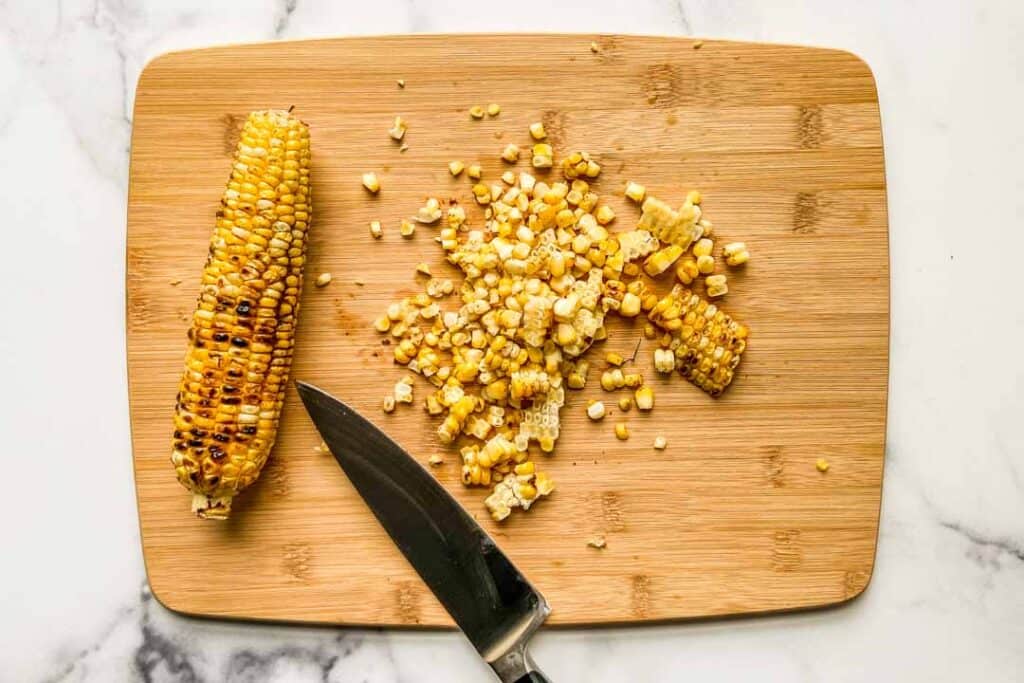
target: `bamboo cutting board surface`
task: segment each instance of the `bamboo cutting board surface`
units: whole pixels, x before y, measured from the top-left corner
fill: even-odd
[[[880,503],[886,415],[889,316],[886,187],[877,95],[870,68],[848,52],[794,47],[667,38],[574,35],[476,35],[362,38],[226,47],[165,55],[148,65],[138,83],[132,144],[127,241],[127,343],[135,476],[146,566],[154,595],[169,608],[197,615],[368,625],[449,625],[451,621],[374,519],[330,456],[315,451],[319,439],[290,385],[277,445],[260,481],[238,499],[229,522],[195,520],[170,463],[171,414],[202,265],[241,121],[251,109],[292,107],[312,127],[314,216],[292,378],[314,382],[355,406],[425,463],[430,454],[445,455],[434,474],[483,525],[553,605],[552,624],[634,622],[806,608],[843,602],[863,592],[872,573]],[[626,179],[637,180],[658,197],[679,205],[689,188],[700,188],[718,242],[745,240],[753,256],[744,270],[733,271],[722,307],[751,328],[750,344],[731,388],[716,401],[679,378],[656,377],[651,367],[652,342],[641,342],[637,365],[654,386],[657,404],[652,414],[625,414],[633,437],[622,443],[611,434],[618,412],[597,382],[608,349],[631,355],[641,326],[612,323],[609,341],[595,345],[588,389],[568,394],[557,453],[541,463],[559,484],[554,495],[501,524],[491,522],[483,506],[484,491],[461,486],[457,453],[437,444],[435,422],[418,405],[384,415],[379,402],[401,375],[371,323],[389,302],[420,290],[413,266],[426,260],[437,273],[455,278],[427,226],[403,241],[396,226],[430,195],[457,198],[480,223],[467,178],[450,178],[448,160],[479,161],[492,182],[505,170],[498,154],[509,141],[528,147],[528,123],[543,120],[557,154],[585,148],[605,169],[595,187],[617,212],[616,231],[633,227],[639,211],[621,195]],[[613,417],[591,424],[584,415],[587,398],[605,398]],[[405,154],[386,134],[396,113],[409,122]],[[360,186],[360,174],[375,169],[384,188],[372,199]],[[500,102],[501,116],[472,122],[467,108]],[[366,225],[382,220],[387,236],[374,242]],[[322,271],[335,277],[325,289],[310,286]],[[603,551],[586,546],[599,533],[608,539]],[[657,434],[668,438],[667,451],[650,447]],[[814,469],[819,456],[832,463],[825,475]],[[417,405],[429,386],[417,378]]]

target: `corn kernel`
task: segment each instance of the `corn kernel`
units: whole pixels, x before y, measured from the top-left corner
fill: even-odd
[[[691,190],[687,195],[686,200],[685,200],[687,204],[695,205],[699,205],[701,203],[702,199],[700,192],[696,190]]]
[[[629,431],[625,423],[620,422],[615,424],[614,430],[616,438],[620,440],[627,440],[630,435]]]
[[[448,163],[448,168],[450,173],[453,177],[457,177],[462,173],[465,168],[464,163],[458,160],[454,160]]]
[[[682,284],[687,285],[691,284],[698,276],[700,272],[697,263],[693,258],[685,257],[679,263],[676,269],[676,277]]]
[[[625,189],[625,196],[637,203],[641,203],[644,199],[646,194],[646,189],[644,186],[629,180]]]
[[[470,116],[474,119],[483,119],[485,112],[483,107],[479,105],[474,105],[470,107],[469,112]]]
[[[472,179],[479,180],[482,176],[482,170],[480,164],[471,164],[466,170],[467,176]]]
[[[653,409],[654,403],[654,393],[650,386],[645,385],[638,388],[635,393],[635,399],[638,410],[647,411]]]
[[[325,286],[331,282],[332,276],[330,272],[326,272],[320,274],[315,281],[315,286],[319,288]]]
[[[426,262],[422,262],[416,265],[415,270],[417,274],[423,275],[427,277],[432,277],[430,266]]]
[[[715,298],[722,296],[729,292],[725,274],[723,274],[708,276],[705,280],[705,290],[708,297]]]
[[[640,298],[633,293],[627,292],[623,297],[619,310],[619,314],[624,317],[631,318],[636,316],[640,313],[642,303]]]
[[[546,136],[546,132],[544,126],[542,122],[537,122],[530,124],[529,129],[531,137],[535,140],[543,140]]]
[[[365,189],[374,194],[379,192],[381,186],[377,175],[373,172],[368,172],[363,174],[362,175],[362,183]]]
[[[639,373],[626,373],[622,376],[622,380],[619,386],[625,386],[631,388],[635,388],[641,386],[643,383],[643,376]]]
[[[499,105],[496,103],[490,103],[487,108],[487,114],[492,117],[498,116],[501,110]]]
[[[737,266],[745,264],[749,259],[749,253],[743,242],[736,242],[727,244],[723,248],[723,255],[728,266]]]
[[[657,450],[665,450],[667,446],[667,440],[662,436],[657,436],[654,440],[653,444],[653,448]]]
[[[830,467],[830,463],[824,458],[819,458],[816,462],[816,468],[819,472],[824,473],[828,471]]]
[[[407,125],[401,116],[396,116],[394,120],[392,128],[388,132],[391,138],[396,141],[401,141],[406,133]]]
[[[714,269],[714,258],[709,255],[698,256],[696,263],[699,273],[707,275],[713,273]]]
[[[618,405],[621,411],[628,412],[632,408],[633,402],[632,398],[628,396],[622,396],[618,401]]]
[[[407,219],[402,219],[400,225],[400,233],[403,238],[410,238],[414,235],[415,231],[415,223]]]
[[[657,335],[657,331],[653,324],[649,323],[644,325],[643,332],[643,336],[647,339],[654,339]]]
[[[712,254],[713,246],[713,241],[708,238],[702,238],[695,243],[692,248],[692,254],[696,257]]]
[[[382,409],[384,413],[390,413],[394,411],[396,406],[396,402],[394,396],[388,395],[383,398]]]
[[[533,146],[532,153],[532,166],[535,168],[550,168],[553,164],[553,150],[551,145],[546,143],[538,143]]]
[[[604,418],[606,411],[605,404],[601,401],[595,401],[589,405],[587,409],[587,415],[591,420],[598,421]]]
[[[508,163],[515,163],[519,160],[520,150],[518,146],[510,143],[505,148],[502,153],[501,158]]]
[[[502,181],[509,185],[514,185],[516,181],[516,175],[511,171],[505,171],[501,177]]]
[[[406,84],[405,80],[403,79],[397,79],[396,84],[397,84],[399,88],[404,89]]]
[[[382,225],[380,221],[371,221],[369,225],[369,229],[371,236],[375,239],[381,239],[383,235]]]
[[[608,352],[605,357],[606,362],[610,365],[618,367],[623,365],[625,361],[622,355],[616,352]]]
[[[671,374],[675,369],[675,357],[673,352],[668,349],[659,348],[654,350],[654,367],[657,372],[664,374]]]
[[[598,223],[602,225],[606,225],[612,222],[616,215],[609,205],[603,205],[598,207],[594,215]]]

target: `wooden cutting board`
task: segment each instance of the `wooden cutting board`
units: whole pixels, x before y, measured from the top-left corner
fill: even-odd
[[[471,511],[552,604],[551,624],[634,622],[807,608],[844,602],[862,593],[871,576],[877,536],[886,422],[889,301],[886,188],[877,94],[869,67],[847,52],[786,46],[607,35],[477,35],[360,38],[237,46],[168,54],[148,64],[138,83],[132,143],[127,242],[127,345],[135,475],[145,561],[153,593],[168,608],[196,615],[366,625],[450,625],[449,618],[378,525],[331,457],[315,451],[319,439],[290,386],[277,446],[260,482],[238,499],[230,522],[195,520],[170,464],[171,413],[200,272],[240,124],[250,109],[293,107],[312,129],[314,207],[307,275],[334,273],[329,287],[305,289],[292,377],[316,383],[357,407],[422,461],[444,454],[435,476]],[[654,385],[658,403],[653,413],[623,415],[633,434],[625,443],[611,435],[616,417],[592,424],[583,415],[587,399],[603,397],[597,382],[608,349],[630,355],[640,336],[640,325],[612,324],[610,339],[592,350],[591,382],[584,392],[569,392],[556,456],[543,460],[559,489],[529,512],[495,525],[483,509],[484,491],[461,486],[457,453],[438,445],[431,420],[418,405],[384,415],[379,403],[401,374],[370,324],[390,301],[420,290],[413,266],[422,261],[453,278],[426,226],[411,240],[401,240],[396,225],[430,194],[458,198],[479,221],[467,178],[450,178],[448,160],[479,161],[492,182],[505,168],[498,156],[507,142],[529,145],[528,124],[542,119],[557,153],[588,149],[605,168],[595,187],[616,210],[616,230],[632,228],[639,211],[621,195],[627,178],[676,205],[698,187],[718,241],[745,240],[753,256],[744,270],[733,273],[722,307],[751,328],[751,342],[732,387],[715,401],[677,376],[663,379],[651,370],[652,343],[642,341],[637,364]],[[405,154],[386,134],[396,113],[409,122]],[[500,103],[500,116],[474,122],[466,113],[471,104]],[[376,170],[384,189],[372,199],[360,186],[360,174]],[[374,242],[366,227],[372,219],[384,221],[386,236]],[[603,551],[586,545],[598,533],[608,540]],[[651,449],[656,435],[668,438],[667,451]],[[814,468],[820,456],[832,463],[825,475]],[[418,403],[429,390],[418,378]]]

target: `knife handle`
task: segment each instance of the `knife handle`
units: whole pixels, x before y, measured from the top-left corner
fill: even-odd
[[[543,676],[539,671],[531,671],[515,681],[515,683],[549,683],[548,679]]]

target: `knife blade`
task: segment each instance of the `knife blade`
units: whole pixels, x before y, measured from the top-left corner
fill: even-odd
[[[382,431],[339,400],[311,384],[296,382],[300,397],[331,453],[388,534],[484,659],[504,683],[546,682],[527,652],[528,640],[551,611],[543,596],[525,578],[485,532],[432,475]]]

